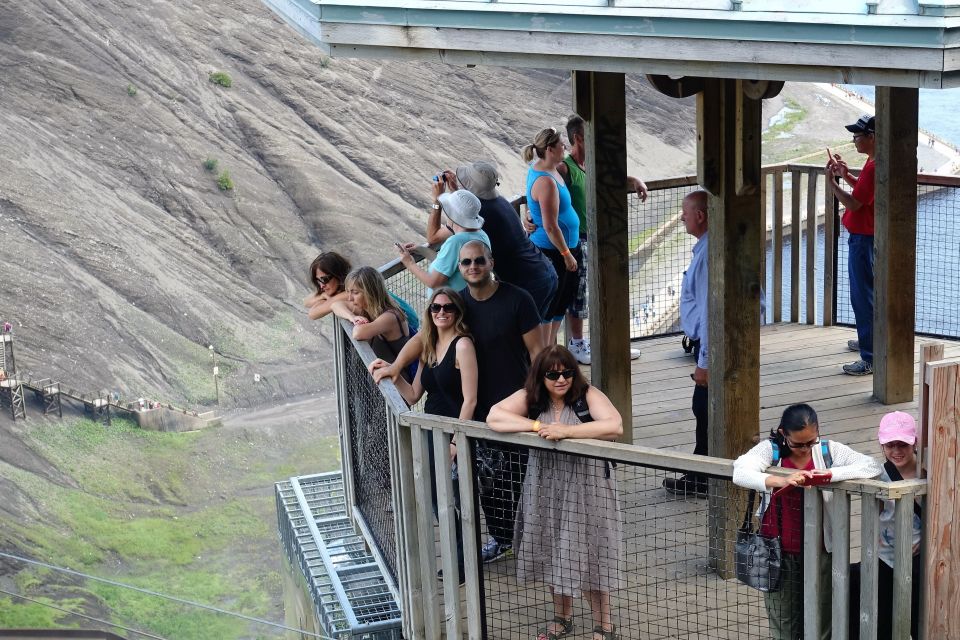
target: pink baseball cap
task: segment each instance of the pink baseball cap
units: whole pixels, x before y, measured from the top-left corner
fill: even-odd
[[[911,445],[915,444],[917,427],[915,419],[910,414],[900,411],[894,411],[883,416],[880,422],[878,433],[878,439],[881,444],[885,444],[897,441],[906,443]]]

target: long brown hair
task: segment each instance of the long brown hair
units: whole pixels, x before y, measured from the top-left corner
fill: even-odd
[[[437,363],[436,350],[438,331],[429,307],[439,295],[445,295],[457,308],[457,317],[454,326],[454,333],[459,336],[470,336],[469,330],[465,321],[465,307],[463,299],[456,291],[449,287],[437,287],[432,293],[424,310],[421,325],[421,341],[423,346],[421,356],[421,361],[428,366],[433,366]]]
[[[538,132],[532,143],[525,145],[521,152],[523,160],[528,163],[537,158],[543,158],[547,147],[555,146],[560,140],[560,135],[555,128],[547,128]]]
[[[573,405],[576,401],[585,396],[590,386],[579,367],[576,359],[566,347],[555,344],[542,349],[531,365],[524,387],[527,395],[528,415],[535,419],[550,407],[550,397],[545,385],[544,376],[548,371],[556,369],[570,369],[575,371],[573,380],[563,399],[567,406]]]
[[[318,295],[323,293],[323,289],[316,276],[317,269],[319,269],[328,275],[338,279],[339,291],[343,291],[345,287],[345,281],[347,276],[351,269],[351,263],[341,255],[333,251],[320,253],[311,263],[309,270],[309,279],[316,289]]]

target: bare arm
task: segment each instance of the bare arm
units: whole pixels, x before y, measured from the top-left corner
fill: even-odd
[[[525,417],[528,409],[526,393],[522,388],[494,405],[488,412],[487,423],[492,430],[500,432],[533,432],[535,421]]]
[[[593,421],[576,425],[558,424],[543,425],[537,434],[544,438],[550,440],[557,440],[571,438],[610,440],[615,440],[622,435],[622,418],[619,412],[605,394],[591,385],[588,390],[586,398],[589,410]]]
[[[461,389],[463,400],[458,417],[462,420],[472,420],[477,401],[478,371],[475,347],[471,339],[462,337],[456,344],[456,363],[460,371],[461,379]]]
[[[390,336],[396,336],[397,331],[402,331],[402,326],[396,314],[389,312],[384,312],[375,319],[367,323],[359,324],[355,325],[352,334],[354,339],[359,340],[369,340],[379,335]]]
[[[339,302],[346,302],[347,296],[346,292],[341,292],[332,298],[328,298],[324,297],[311,306],[308,312],[308,317],[312,320],[320,319],[332,312],[334,303]]]
[[[448,276],[437,271],[428,272],[418,265],[413,257],[405,247],[398,246],[401,261],[409,272],[426,286],[432,289],[445,285],[449,280]]]
[[[539,203],[543,228],[551,242],[558,251],[563,252],[569,250],[558,223],[559,209],[559,196],[557,187],[553,179],[547,176],[541,176],[535,182],[530,194]]]
[[[649,194],[646,184],[639,178],[632,176],[627,176],[627,189],[636,193],[641,202],[645,202]]]
[[[367,321],[366,319],[354,313],[350,304],[345,299],[334,301],[331,306],[331,311],[337,316],[353,323],[355,323],[359,320]]]
[[[411,339],[408,340],[399,353],[393,363],[388,363],[381,359],[374,360],[369,366],[369,370],[373,376],[375,382],[379,383],[384,377],[388,377],[395,381],[406,367],[419,358],[422,352],[423,346],[421,339],[422,334],[418,334]]]
[[[424,367],[419,367],[412,383],[408,383],[402,376],[397,376],[393,382],[409,407],[417,403],[423,395],[424,391],[421,381],[421,374]]]
[[[531,361],[532,362],[544,347],[543,342],[543,334],[539,325],[522,335],[522,337]]]

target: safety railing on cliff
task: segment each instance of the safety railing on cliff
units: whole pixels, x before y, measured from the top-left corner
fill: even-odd
[[[344,481],[350,513],[390,575],[403,615],[404,638],[489,638],[530,637],[555,615],[548,586],[576,588],[579,572],[590,571],[603,620],[616,626],[621,637],[670,638],[700,633],[702,637],[768,638],[771,620],[787,604],[746,587],[734,578],[733,549],[746,507],[746,492],[732,484],[732,463],[728,460],[600,441],[568,439],[554,444],[528,434],[497,434],[483,424],[411,412],[389,380],[375,385],[365,367],[375,357],[366,343],[352,340],[348,324],[337,321],[336,355]],[[876,594],[879,498],[896,502],[896,557],[901,559],[893,575],[897,596],[892,622],[899,631],[909,630],[910,561],[913,500],[926,493],[926,480],[887,483],[867,480],[832,484],[829,506],[823,507],[824,489],[803,492],[802,511],[803,532],[793,531],[801,547],[782,583],[810,605],[803,616],[809,638],[825,625],[846,629],[850,615],[850,561],[861,558],[859,625],[863,638],[875,638],[878,616]],[[463,473],[474,468],[478,450],[501,447],[508,452],[493,464],[502,471],[525,467],[526,473],[549,478],[542,468],[558,464],[574,486],[596,489],[565,494],[570,501],[564,535],[539,535],[538,528],[552,526],[547,502],[536,502],[536,492],[554,487],[515,475],[508,487],[491,490],[488,471]],[[513,559],[486,565],[479,560],[479,531],[488,531],[492,517],[512,516],[511,494],[519,497],[524,536],[511,536],[520,544]],[[710,477],[703,494],[669,496],[660,485],[665,476],[693,472]],[[585,599],[574,598],[575,624],[590,628],[596,622]],[[833,525],[833,554],[824,552],[821,523],[826,507]],[[596,551],[581,565],[563,562],[573,552]],[[457,445],[457,483],[453,482],[449,444]],[[464,591],[458,591],[458,547],[462,546]],[[531,560],[554,557],[549,571]],[[811,605],[830,591],[823,610]],[[555,537],[558,547],[545,549]]]

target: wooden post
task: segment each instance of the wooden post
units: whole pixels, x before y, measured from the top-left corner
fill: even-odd
[[[926,378],[927,364],[944,358],[944,343],[929,343],[922,346],[918,378],[919,400],[918,398],[919,412],[917,440],[916,444],[917,474],[918,478],[926,477],[926,450],[928,439],[927,428],[929,413],[930,388]]]
[[[866,640],[876,640],[878,628],[878,565],[879,559],[878,552],[880,504],[873,495],[863,494],[861,501],[861,559],[860,582],[860,612],[859,619],[860,637]]]
[[[833,526],[832,541],[832,591],[834,595],[831,612],[832,640],[848,640],[849,606],[849,596],[840,596],[849,593],[850,533],[850,497],[847,491],[840,489],[834,490],[830,506]],[[810,174],[810,179],[816,181],[816,174]]]
[[[918,90],[913,88],[876,87],[876,179],[875,202],[875,297],[873,329],[874,369],[874,395],[885,405],[913,400],[914,358],[917,185],[917,164],[916,147],[918,120]]]
[[[799,296],[802,285],[800,274],[800,253],[801,231],[800,217],[801,173],[795,170],[791,172],[791,229],[790,233],[791,241],[790,312],[790,322],[799,323]]]
[[[818,174],[808,170],[806,174],[807,180],[807,213],[805,231],[805,257],[806,263],[805,278],[806,324],[811,325],[815,324],[815,309],[816,303],[815,274],[817,238],[817,206],[816,202]]]
[[[825,184],[828,178],[824,175],[824,208],[825,212],[824,229],[823,293],[823,326],[830,326],[834,325],[834,299],[836,288],[836,274],[835,263],[836,257],[834,248],[838,221],[837,216],[837,202],[832,190]]]
[[[960,544],[960,529],[954,521],[960,509],[960,493],[957,489],[960,478],[960,448],[957,443],[960,436],[960,364],[954,361],[943,361],[927,366],[930,388],[928,434],[929,438],[928,463],[928,489],[923,528],[927,551],[924,564],[924,604],[922,637],[932,639],[960,637],[960,560],[957,555]]]
[[[603,390],[620,412],[623,420],[623,443],[633,443],[629,318],[624,306],[629,297],[627,188],[625,79],[623,73],[576,72],[573,77],[576,110],[585,120],[587,218],[590,243],[588,271],[590,299],[590,323],[593,384]]]
[[[774,261],[773,272],[773,322],[778,323],[782,321],[782,307],[783,293],[782,289],[783,273],[783,183],[784,175],[783,171],[778,170],[773,173],[774,187],[774,213],[772,225],[772,257]]]
[[[818,605],[818,599],[822,589],[828,586],[821,583],[819,567],[820,556],[823,552],[823,503],[821,491],[814,489],[809,491],[804,491],[803,506],[803,591],[804,613],[803,640],[820,640],[822,630],[829,622],[822,619],[821,611]]]
[[[710,166],[719,167],[718,191],[710,193],[708,222],[709,278],[708,295],[709,317],[709,454],[732,459],[750,448],[759,429],[759,381],[761,258],[765,230],[760,220],[760,189],[751,189],[751,193],[737,194],[738,182],[758,185],[761,169],[758,150],[748,147],[760,145],[760,101],[745,96],[741,81],[708,79],[698,103],[698,122],[718,127],[720,131],[701,131],[699,141],[718,140],[717,148],[702,148],[698,155]],[[732,548],[739,517],[737,494],[728,486],[714,485],[711,491],[711,564],[723,578],[732,574]],[[738,152],[743,154],[738,163],[736,156]]]

